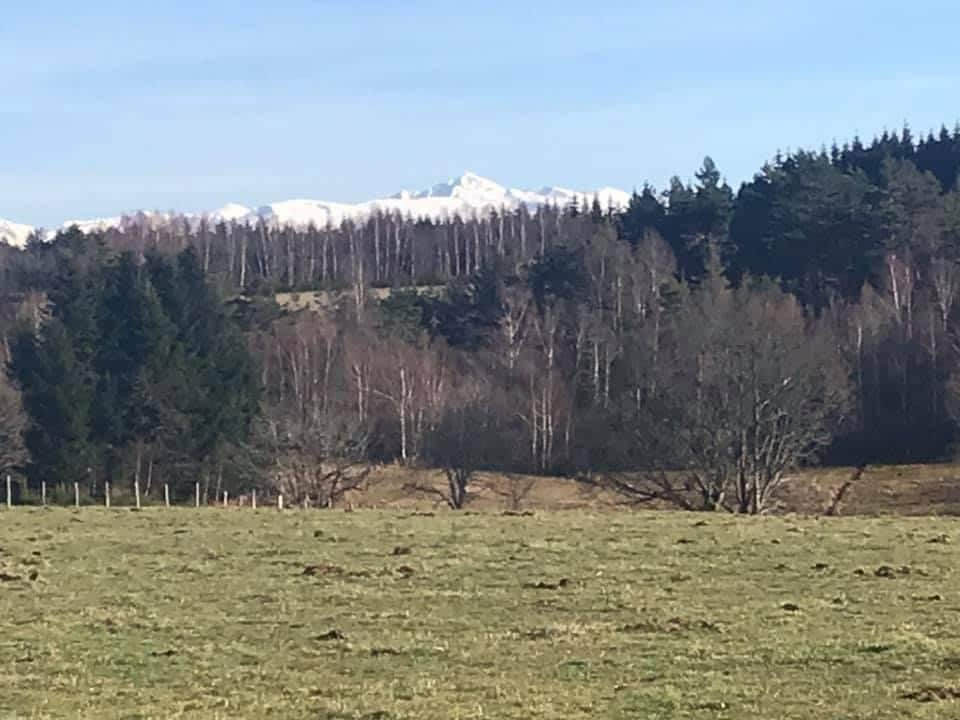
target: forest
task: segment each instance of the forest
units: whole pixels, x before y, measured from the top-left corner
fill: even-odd
[[[675,177],[664,191],[643,184],[626,207],[543,207],[438,221],[382,214],[336,227],[292,228],[128,217],[121,227],[86,235],[73,228],[22,249],[0,247],[0,328],[8,371],[0,392],[0,463],[35,487],[80,482],[96,497],[105,482],[167,483],[183,498],[199,480],[208,496],[260,488],[333,505],[373,462],[445,469],[449,481],[444,500],[460,508],[476,472],[561,475],[610,487],[638,502],[665,499],[683,507],[764,513],[793,468],[818,463],[928,462],[952,456],[960,417],[960,187],[960,129],[915,137],[905,128],[870,141],[777,155],[735,191],[708,157],[690,183]]]

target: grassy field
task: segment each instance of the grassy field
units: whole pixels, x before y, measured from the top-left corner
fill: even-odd
[[[539,512],[531,516],[374,511],[126,510],[18,509],[0,513],[0,718],[311,718],[320,720],[426,718],[765,718],[960,718],[960,523],[951,519],[777,517],[752,519],[679,513]]]

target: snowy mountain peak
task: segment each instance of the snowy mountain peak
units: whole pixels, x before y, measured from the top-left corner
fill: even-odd
[[[504,187],[493,181],[469,171],[459,177],[451,179],[444,183],[437,184],[428,189],[412,193],[404,191],[393,196],[392,199],[458,198],[466,200],[495,198],[506,195],[508,191]]]
[[[459,194],[464,195],[470,193],[493,194],[503,193],[506,188],[491,180],[483,177],[471,172],[466,172],[459,178],[452,182],[454,195]]]

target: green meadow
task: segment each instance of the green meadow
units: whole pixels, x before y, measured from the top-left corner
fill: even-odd
[[[0,511],[0,718],[302,718],[338,720],[581,718],[880,719],[960,717],[960,522],[949,519],[768,517],[577,510],[519,515],[397,511],[289,511],[237,509],[17,509]]]

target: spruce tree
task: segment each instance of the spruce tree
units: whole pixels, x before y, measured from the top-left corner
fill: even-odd
[[[591,205],[590,212],[591,221],[598,225],[603,223],[606,220],[603,208],[602,209],[598,195],[594,195]]]
[[[52,485],[78,482],[87,478],[87,469],[97,458],[91,442],[90,433],[94,388],[92,368],[81,360],[77,352],[75,339],[61,320],[53,318],[46,322],[37,336],[30,327],[21,328],[15,337],[11,350],[10,373],[22,392],[23,404],[29,418],[24,440],[29,456],[26,472],[31,487],[38,489],[42,481]]]

